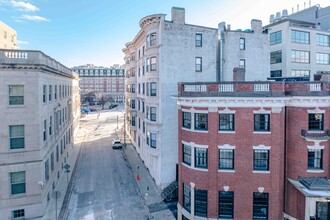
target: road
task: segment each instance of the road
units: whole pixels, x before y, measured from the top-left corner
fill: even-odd
[[[69,198],[68,206],[64,213],[64,218],[70,220],[115,220],[148,219],[148,210],[144,203],[143,199],[139,193],[135,178],[127,163],[122,150],[114,150],[111,146],[112,139],[117,138],[116,130],[117,126],[117,115],[119,119],[119,129],[123,124],[123,105],[106,112],[101,112],[99,118],[96,113],[91,113],[85,116],[81,121],[81,131],[86,133],[85,139],[74,177],[71,195]]]

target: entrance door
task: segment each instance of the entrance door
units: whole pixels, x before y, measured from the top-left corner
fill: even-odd
[[[329,214],[330,208],[330,203],[326,202],[316,202],[316,219],[319,220],[330,220],[330,212]]]

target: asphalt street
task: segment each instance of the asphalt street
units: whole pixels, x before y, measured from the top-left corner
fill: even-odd
[[[86,133],[85,141],[82,147],[81,155],[77,165],[76,172],[73,181],[72,191],[69,199],[68,206],[65,210],[64,214],[64,218],[70,220],[115,220],[148,219],[148,209],[138,190],[135,178],[127,163],[122,150],[115,150],[111,148],[111,143],[114,138],[118,138],[116,133],[117,125],[117,115],[119,120],[118,126],[122,128],[123,122],[122,106],[102,113],[98,117],[97,113],[91,113],[87,115],[80,122],[81,129],[85,129]]]

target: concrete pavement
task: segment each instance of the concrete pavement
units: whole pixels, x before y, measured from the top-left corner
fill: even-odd
[[[151,219],[169,220],[176,219],[172,213],[165,203],[164,204],[163,199],[161,196],[161,191],[157,187],[149,172],[132,144],[128,143],[123,149],[123,152],[131,169],[137,183],[141,196],[144,200],[145,205],[148,207],[150,214]],[[122,130],[118,133],[118,137],[123,141],[123,132]]]

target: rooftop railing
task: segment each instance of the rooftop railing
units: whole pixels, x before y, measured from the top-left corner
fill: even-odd
[[[330,82],[325,81],[303,82],[285,82],[253,81],[247,82],[229,82],[211,83],[207,82],[203,83],[202,82],[190,83],[178,83],[178,96],[223,96],[250,97],[248,96],[262,97],[275,96],[273,97],[282,96],[310,96],[321,95],[330,96]]]
[[[40,51],[28,50],[14,50],[0,49],[0,66],[5,66],[13,68],[15,67],[19,67],[36,66],[46,68],[50,71],[56,72],[60,74],[70,76],[68,77],[73,77],[73,71],[69,68],[60,63],[59,62]]]

